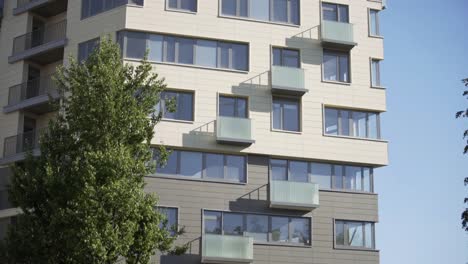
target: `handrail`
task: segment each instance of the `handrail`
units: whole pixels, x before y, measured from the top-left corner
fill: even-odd
[[[13,55],[14,55],[32,48],[65,38],[66,34],[67,20],[62,20],[62,21],[55,23],[33,31],[27,33],[17,37],[13,41]]]
[[[55,82],[52,78],[53,74],[52,75],[48,75],[44,77],[40,77],[11,87],[9,89],[8,105],[14,105],[19,103],[22,101],[39,96],[49,94],[57,90],[57,86]]]

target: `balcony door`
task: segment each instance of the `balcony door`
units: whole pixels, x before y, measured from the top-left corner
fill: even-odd
[[[44,36],[44,25],[45,25],[43,21],[37,19],[33,19],[33,22],[31,36],[31,48],[38,46],[42,44],[43,44]]]
[[[28,76],[26,88],[26,98],[24,99],[28,99],[39,95],[39,90],[40,80],[39,82],[40,74],[40,70],[34,67],[30,66],[28,68]]]
[[[32,118],[24,116],[23,132],[23,136],[21,137],[20,138],[19,142],[21,142],[21,146],[22,152],[29,150],[34,148],[36,140],[36,120]]]

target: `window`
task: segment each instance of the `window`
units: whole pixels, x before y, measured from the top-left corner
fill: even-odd
[[[219,96],[219,115],[222,116],[232,117],[243,118],[247,118],[248,116],[248,111],[247,100],[248,99],[239,97],[223,96]]]
[[[373,172],[372,168],[367,167],[320,163],[288,160],[270,159],[270,176],[271,180],[278,181],[310,182],[319,184],[319,188],[322,190],[344,190],[356,192],[373,192],[373,184],[372,180],[373,176]]]
[[[336,51],[324,50],[323,61],[323,76],[324,80],[329,81],[341,82],[345,82],[350,83],[349,72],[349,53],[342,52]]]
[[[369,32],[370,36],[381,36],[380,31],[380,27],[379,12],[378,10],[370,9],[369,12]]]
[[[311,238],[310,231],[310,227],[311,223],[310,218],[282,216],[275,216],[260,214],[241,213],[212,211],[204,210],[204,233],[209,234],[230,235],[249,236],[254,238],[254,242],[267,243],[280,243],[306,245],[310,245]]]
[[[221,0],[221,14],[227,16],[231,16],[247,18],[263,21],[268,21],[298,25],[299,23],[299,0]]]
[[[161,167],[159,165],[156,169],[156,174],[160,174],[172,176],[178,176],[190,179],[200,179],[220,181],[246,183],[246,156],[206,153],[190,151],[173,150],[167,160],[166,165]],[[157,152],[154,159],[158,158]]]
[[[329,21],[334,21],[344,23],[349,23],[349,17],[348,6],[344,5],[335,4],[327,3],[322,3],[322,5],[323,19]]]
[[[279,66],[290,67],[299,68],[300,66],[300,58],[299,51],[297,50],[282,48],[273,48],[272,53],[273,51],[273,65],[275,66]]]
[[[341,247],[361,249],[375,249],[374,223],[368,222],[346,221],[337,220],[335,223],[335,243],[337,247]]]
[[[170,207],[163,207],[159,206],[155,208],[164,216],[163,222],[161,222],[159,227],[161,228],[165,228],[172,233],[170,234],[174,236],[178,228],[178,208]]]
[[[193,92],[171,91],[163,91],[160,96],[160,100],[156,106],[155,105],[156,111],[162,113],[162,117],[166,119],[180,120],[189,121],[193,121],[194,119],[193,110],[194,102],[194,96]],[[175,102],[175,108],[173,112],[167,110],[169,102]]]
[[[273,129],[289,131],[300,131],[300,115],[299,113],[300,103],[298,99],[282,98],[273,97],[273,119],[272,117],[273,125]]]
[[[248,70],[248,65],[249,53],[247,44],[235,43],[222,41],[198,39],[192,38],[127,31],[121,31],[118,35],[120,45],[126,58],[135,59],[143,59],[147,48],[149,51],[148,58],[150,61],[183,64],[194,65],[213,68],[221,68],[246,71]]]
[[[381,79],[380,75],[381,71],[380,68],[380,64],[381,60],[377,59],[371,59],[371,86],[374,87],[381,87]]]
[[[379,139],[381,138],[380,131],[380,113],[336,109],[326,107],[325,110],[324,132],[328,135],[334,135],[356,137],[360,138]]]
[[[97,38],[84,42],[80,43],[78,47],[78,61],[81,62],[86,60],[91,54],[95,49],[99,47],[99,38]]]
[[[181,10],[186,11],[193,12],[197,12],[197,0],[167,0],[167,5],[169,9]]]
[[[107,11],[120,6],[129,4],[143,6],[143,0],[82,0],[82,14],[81,12],[82,19],[99,14],[100,13]]]

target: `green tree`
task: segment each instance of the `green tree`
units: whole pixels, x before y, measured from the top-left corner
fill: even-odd
[[[154,127],[161,117],[154,112],[154,105],[158,102],[161,91],[165,88],[164,80],[151,72],[152,67],[145,59],[137,67],[122,63],[119,46],[108,39],[103,39],[96,50],[83,64],[71,58],[69,67],[60,67],[56,76],[60,97],[57,117],[49,123],[47,132],[42,135],[40,141],[41,156],[35,157],[29,154],[24,165],[15,167],[10,194],[13,203],[23,210],[15,227],[10,229],[5,245],[6,251],[5,259],[10,263],[113,263],[124,258],[130,263],[147,263],[154,251],[183,253],[183,248],[173,246],[179,232],[174,235],[160,223],[168,223],[154,208],[157,202],[155,196],[144,193],[144,177],[154,169],[150,147]],[[167,152],[160,148],[160,163],[167,158]]]
[[[461,217],[462,221],[462,225],[465,230],[468,231],[468,208],[465,208],[465,209],[462,213]],[[466,110],[462,110],[457,112],[456,114],[456,118],[468,118],[468,107]],[[464,131],[463,138],[466,142],[463,153],[466,154],[468,153],[468,129]],[[465,87],[468,87],[468,78],[462,80],[463,84],[464,83]],[[468,90],[463,91],[463,96],[468,98]],[[468,178],[467,176],[464,180],[465,187],[466,186],[468,185]],[[464,200],[464,204],[468,204],[468,198],[467,196]]]

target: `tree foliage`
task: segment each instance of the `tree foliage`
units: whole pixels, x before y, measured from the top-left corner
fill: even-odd
[[[5,246],[7,250],[5,258],[8,263],[113,263],[124,258],[129,263],[147,263],[156,250],[164,252],[182,252],[183,248],[172,248],[176,238],[181,232],[174,235],[160,223],[167,223],[154,207],[158,201],[155,196],[144,192],[144,176],[149,174],[153,168],[150,146],[154,127],[161,117],[154,112],[154,106],[159,100],[160,93],[165,87],[164,80],[151,72],[152,67],[145,59],[137,67],[122,63],[118,45],[105,38],[85,62],[78,62],[71,57],[69,67],[60,67],[56,76],[60,96],[58,116],[49,123],[47,132],[42,135],[40,141],[41,156],[37,157],[28,156],[24,164],[15,167],[10,194],[12,202],[24,211],[18,218],[16,226],[9,231]],[[162,158],[168,154],[161,147]]]
[[[464,229],[468,232],[468,208],[466,208],[462,213],[461,217],[462,221],[462,225]],[[468,153],[468,129],[464,131],[463,135],[463,139],[466,141],[465,144],[463,153],[466,154]],[[456,118],[468,118],[468,107],[467,109],[456,112]],[[462,80],[463,84],[464,83],[465,87],[468,87],[468,78]],[[462,95],[468,99],[468,90],[464,90]],[[464,181],[465,186],[467,186],[468,184],[468,177],[466,177]],[[464,199],[464,203],[468,205],[468,197]]]

